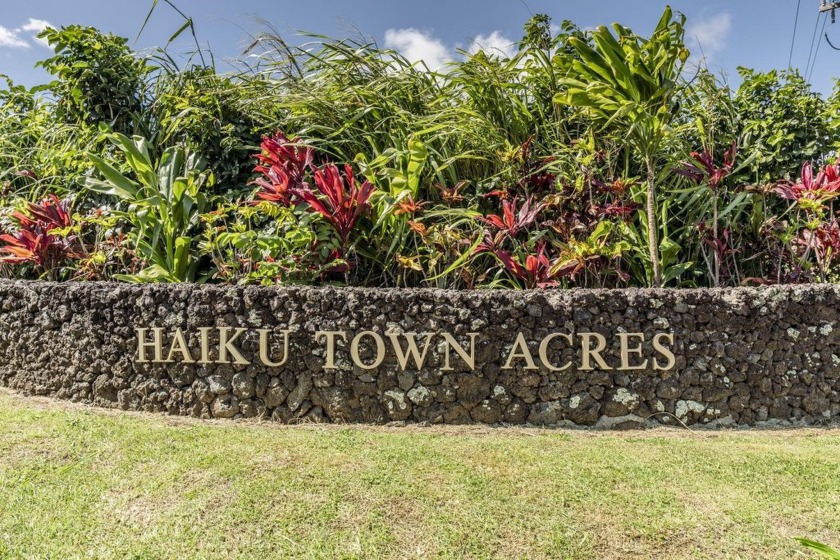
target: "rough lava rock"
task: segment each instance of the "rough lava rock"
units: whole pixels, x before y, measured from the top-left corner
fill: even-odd
[[[840,422],[840,285],[812,285],[714,290],[637,290],[457,291],[290,287],[179,286],[0,281],[0,384],[27,394],[44,395],[107,407],[214,418],[269,418],[279,422],[452,423],[523,424],[626,428],[658,423],[717,426],[769,424],[815,425]],[[435,337],[420,368],[402,346],[409,365],[402,367],[392,347],[389,333],[445,333],[467,345],[469,333],[477,333],[474,370],[453,352],[448,363],[445,344]],[[231,345],[249,364],[200,360],[201,328],[220,329],[247,329]],[[604,335],[606,368],[596,361],[588,371],[581,367],[582,347],[555,337],[548,367],[539,357],[539,342],[555,332],[580,338],[582,332]],[[161,363],[140,363],[136,328],[163,328],[167,340]],[[620,333],[644,333],[640,354],[630,354],[638,369],[619,370]],[[275,338],[269,351],[272,361],[284,354],[275,337],[288,331],[288,359],[279,367],[264,365],[260,359],[260,328]],[[654,367],[653,337],[663,333],[673,336],[674,366],[666,371]],[[325,369],[325,342],[313,340],[317,331],[341,331],[347,338],[336,338],[335,369]],[[388,350],[379,362],[375,337],[366,333],[353,359],[351,341],[366,330],[379,334]],[[505,366],[520,334],[536,364],[520,358]],[[192,361],[184,360],[182,348],[169,344],[176,329],[182,329]]]

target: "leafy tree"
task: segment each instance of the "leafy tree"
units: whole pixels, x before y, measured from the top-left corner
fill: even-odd
[[[523,49],[528,47],[537,48],[546,51],[551,49],[553,41],[551,29],[551,17],[546,14],[536,14],[527,21],[524,27],[524,35],[520,45]]]
[[[667,6],[651,37],[646,39],[634,34],[631,30],[618,24],[613,24],[617,37],[603,26],[592,33],[594,47],[574,36],[568,42],[576,51],[581,59],[568,58],[568,75],[560,81],[569,89],[554,98],[557,102],[587,109],[604,128],[620,131],[643,160],[646,172],[648,241],[652,270],[652,284],[657,287],[662,286],[662,274],[659,256],[657,226],[656,185],[657,166],[662,146],[676,112],[678,95],[680,91],[680,75],[689,54],[684,45],[684,15],[674,19],[671,8]]]
[[[781,179],[790,179],[796,177],[803,163],[807,161],[822,161],[836,141],[838,131],[832,131],[826,117],[827,105],[797,71],[780,71],[774,70],[764,73],[742,67],[738,69],[743,81],[734,98],[740,124],[742,139],[741,152],[744,158],[751,159],[750,175],[740,177],[745,181],[765,184]]]
[[[830,137],[830,148],[832,152],[836,153],[840,152],[840,79],[835,83],[833,91],[827,100],[826,105],[826,113],[825,117]]]
[[[127,39],[110,34],[104,34],[94,28],[72,25],[59,30],[48,28],[39,34],[39,38],[46,39],[56,52],[54,56],[37,64],[57,78],[48,87],[56,96],[56,117],[69,124],[83,124],[95,126],[103,122],[117,132],[130,134],[134,131],[143,107],[144,80],[150,69],[144,61],[136,58],[127,45]]]

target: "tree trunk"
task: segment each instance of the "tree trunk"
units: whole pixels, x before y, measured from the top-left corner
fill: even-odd
[[[662,288],[662,278],[661,267],[659,257],[659,248],[656,212],[655,171],[653,163],[651,158],[646,158],[647,172],[647,220],[649,249],[653,272],[653,287],[658,288]]]
[[[716,189],[713,194],[713,233],[715,246],[714,251],[714,287],[720,287],[720,274],[722,265],[720,252],[719,248],[718,227],[719,212],[718,207],[718,195]]]

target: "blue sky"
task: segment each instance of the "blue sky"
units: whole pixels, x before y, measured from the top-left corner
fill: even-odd
[[[268,22],[293,42],[298,29],[338,36],[356,35],[359,30],[384,45],[399,49],[411,58],[422,58],[435,67],[456,56],[457,49],[483,48],[504,50],[521,36],[521,27],[532,13],[549,13],[557,23],[567,18],[586,28],[617,21],[645,34],[655,25],[665,2],[650,0],[426,0],[417,3],[400,0],[235,0],[175,0],[179,8],[194,19],[200,41],[210,44],[218,59],[235,57],[250,41],[249,36],[262,30],[259,18]],[[671,2],[672,7],[688,16],[689,46],[696,61],[702,48],[712,69],[727,74],[731,83],[737,84],[736,68],[740,65],[761,69],[784,68],[788,63],[798,0],[742,0],[723,2],[694,0]],[[48,57],[51,52],[32,37],[36,31],[48,22],[54,26],[77,24],[89,25],[134,39],[151,4],[151,0],[30,0],[22,3],[5,0],[0,16],[0,74],[8,74],[15,82],[33,85],[47,80],[42,71],[34,68],[35,61]],[[810,78],[816,89],[827,94],[840,72],[840,51],[833,50],[822,38],[811,48],[815,25],[821,30],[823,20],[816,21],[820,0],[802,0],[791,65],[805,71],[810,52],[817,54]],[[164,43],[183,21],[166,5],[161,5],[135,47],[145,48]],[[832,26],[829,19],[825,28],[833,42],[840,47],[840,21]]]

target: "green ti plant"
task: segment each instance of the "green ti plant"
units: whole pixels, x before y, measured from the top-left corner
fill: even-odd
[[[624,134],[628,143],[644,162],[646,174],[646,203],[648,246],[652,265],[652,284],[659,288],[663,282],[657,235],[656,177],[657,167],[670,124],[677,112],[676,101],[680,92],[680,75],[689,54],[684,45],[684,17],[673,18],[672,10],[667,7],[649,40],[640,37],[624,26],[613,24],[617,37],[603,26],[591,33],[594,46],[573,36],[568,41],[580,58],[567,58],[567,76],[559,81],[568,88],[555,96],[555,102],[586,109],[604,129],[614,128]]]
[[[364,175],[377,189],[371,198],[374,220],[369,237],[368,248],[357,248],[369,260],[376,262],[383,274],[389,274],[398,269],[397,262],[407,250],[412,234],[408,223],[413,213],[404,210],[408,208],[415,208],[421,196],[421,181],[430,156],[427,146],[420,139],[408,138],[406,149],[389,148],[370,161],[362,153],[356,156],[355,161]]]
[[[158,161],[152,161],[146,140],[136,136],[132,138],[116,133],[107,136],[123,154],[127,165],[136,180],[128,177],[103,158],[92,154],[90,159],[103,178],[86,178],[84,186],[93,192],[114,197],[126,206],[119,214],[133,226],[128,236],[133,248],[146,266],[138,274],[117,276],[121,280],[135,282],[191,282],[199,280],[199,256],[194,247],[194,240],[201,216],[210,205],[204,190],[215,182],[213,175],[205,171],[205,163],[201,158],[181,147],[171,147],[165,150]]]

